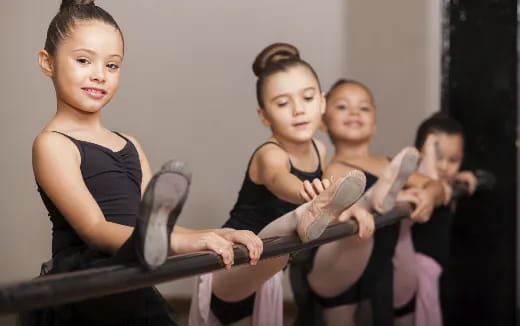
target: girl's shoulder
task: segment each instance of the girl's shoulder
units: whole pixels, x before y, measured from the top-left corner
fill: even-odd
[[[80,150],[72,140],[63,135],[56,132],[48,131],[43,131],[34,138],[32,149],[32,160],[33,170],[37,181],[41,186],[44,179],[53,176],[61,176],[55,179],[60,179],[64,171],[77,171],[80,167],[82,160]]]
[[[248,168],[248,174],[250,179],[257,184],[264,184],[266,179],[270,179],[274,175],[283,171],[290,171],[290,159],[288,153],[277,143],[269,141],[260,145],[254,152],[251,158]]]
[[[258,163],[262,166],[267,165],[276,165],[285,164],[289,163],[289,156],[287,152],[277,143],[273,141],[267,141],[259,146],[255,151],[252,156],[252,162]]]
[[[57,132],[44,130],[34,138],[32,147],[33,151],[33,154],[44,154],[46,153],[58,155],[64,155],[72,153],[78,153],[78,149],[71,139],[64,135]]]

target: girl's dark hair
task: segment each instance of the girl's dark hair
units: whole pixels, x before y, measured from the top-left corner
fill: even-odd
[[[59,42],[69,36],[72,29],[77,21],[81,21],[98,20],[112,26],[118,30],[123,38],[121,30],[112,16],[103,9],[95,5],[93,0],[62,0],[59,11],[52,20],[48,28],[44,49],[52,56],[54,55]]]
[[[326,98],[328,101],[330,97],[333,92],[339,87],[346,84],[351,84],[356,85],[364,89],[369,95],[372,101],[372,103],[375,103],[375,100],[371,91],[366,85],[356,80],[351,79],[347,79],[341,78],[334,83],[326,94]]]
[[[428,135],[432,133],[439,132],[445,133],[449,135],[460,135],[464,140],[464,132],[462,127],[460,123],[445,113],[437,112],[430,117],[423,121],[418,128],[416,133],[415,144],[416,148],[420,150],[423,146],[425,142]]]
[[[264,109],[264,102],[262,97],[266,79],[272,75],[279,72],[286,71],[290,68],[298,66],[305,66],[312,72],[321,90],[319,79],[316,73],[310,64],[300,58],[299,50],[291,44],[283,43],[274,43],[263,49],[256,57],[253,63],[252,68],[254,73],[258,78],[256,84],[256,88],[257,100],[260,107]]]

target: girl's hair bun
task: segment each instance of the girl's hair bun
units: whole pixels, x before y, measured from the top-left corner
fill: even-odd
[[[64,10],[65,8],[70,7],[76,5],[94,5],[94,0],[62,0],[62,2],[60,6],[60,11]]]
[[[261,51],[254,60],[252,68],[255,75],[258,77],[265,71],[268,66],[274,63],[284,60],[301,60],[298,49],[294,46],[290,44],[284,43],[275,43],[270,45]]]

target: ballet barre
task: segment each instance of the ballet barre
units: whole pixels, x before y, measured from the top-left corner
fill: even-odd
[[[225,268],[221,258],[213,252],[205,251],[189,254],[177,255],[169,257],[165,264],[154,270],[147,270],[137,264],[116,265],[89,269],[65,273],[48,275],[27,281],[0,285],[0,315],[59,305],[95,297],[124,292],[214,271]],[[296,234],[288,236],[267,238],[263,239],[264,247],[261,260],[277,257],[324,244],[348,236],[357,234],[358,226],[355,220],[350,220],[344,223],[335,223],[328,226],[319,238],[311,242],[303,243]],[[376,229],[395,223],[408,216],[413,210],[412,205],[406,202],[398,202],[394,208],[385,214],[375,216]],[[243,245],[235,245],[234,250],[234,266],[250,263],[247,250]],[[454,189],[454,197],[459,197],[467,194],[467,186],[458,184]],[[491,175],[489,180],[483,179],[477,175],[480,184],[488,188],[495,182]],[[483,177],[489,177],[488,173]]]

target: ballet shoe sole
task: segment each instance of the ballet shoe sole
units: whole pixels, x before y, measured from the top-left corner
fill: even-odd
[[[168,238],[167,226],[175,223],[179,216],[170,216],[171,212],[175,210],[185,202],[187,191],[190,182],[191,176],[185,164],[178,162],[169,162],[162,166],[161,173],[157,177],[153,186],[153,193],[151,197],[152,203],[143,203],[149,207],[152,207],[149,216],[149,220],[144,238],[143,258],[146,265],[149,269],[154,269],[164,264],[168,256],[169,250],[168,246],[170,242]],[[186,188],[183,195],[173,201],[171,196],[176,192],[177,185],[184,184]]]
[[[339,186],[331,201],[326,208],[322,209],[322,212],[319,218],[312,222],[307,229],[306,236],[302,241],[306,242],[314,240],[318,238],[333,219],[336,216],[346,209],[353,205],[361,196],[365,188],[366,182],[364,175],[360,172],[361,176],[347,176]]]
[[[388,192],[382,202],[381,213],[387,212],[393,208],[395,204],[398,192],[401,190],[409,176],[415,171],[418,165],[419,160],[419,156],[415,152],[411,152],[404,155],[404,156],[399,167],[399,170],[395,179],[392,183]]]

